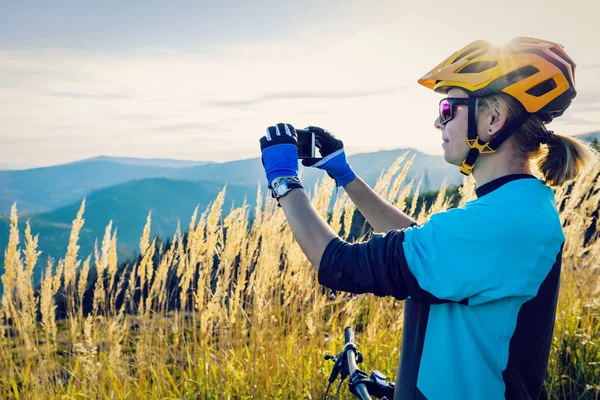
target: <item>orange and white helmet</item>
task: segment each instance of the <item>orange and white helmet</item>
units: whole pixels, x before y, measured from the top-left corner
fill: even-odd
[[[517,37],[500,46],[481,40],[473,42],[454,53],[418,80],[420,84],[437,92],[445,93],[451,88],[459,88],[467,92],[470,98],[474,98],[503,93],[510,95],[523,106],[523,113],[488,144],[477,137],[474,121],[469,121],[468,143],[472,150],[461,167],[461,172],[467,175],[471,173],[476,159],[479,153],[493,153],[506,138],[515,131],[533,114],[537,114],[547,124],[554,118],[561,116],[570,105],[576,94],[574,74],[576,65],[559,44],[534,38]],[[475,114],[475,106],[469,105],[470,113]]]
[[[576,94],[574,75],[576,65],[559,44],[534,38],[518,37],[500,46],[496,46],[489,42],[482,40],[476,41],[457,51],[417,81],[428,88],[444,93],[451,87],[461,88],[473,96],[478,97],[501,93],[507,93],[518,101],[530,113],[537,113],[546,121],[559,116],[568,108]]]

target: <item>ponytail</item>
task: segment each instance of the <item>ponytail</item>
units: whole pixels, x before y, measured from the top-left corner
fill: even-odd
[[[559,186],[566,182],[575,178],[584,170],[593,163],[598,161],[598,154],[590,145],[575,138],[550,133],[547,137],[546,143],[541,146],[540,152],[536,159],[536,164],[544,177],[544,180],[551,186]]]
[[[582,172],[599,160],[598,153],[591,145],[575,138],[556,134],[547,130],[543,120],[538,114],[532,114],[529,119],[508,139],[514,141],[514,146],[518,159],[526,161],[530,160],[534,161],[542,175],[545,182],[551,186],[559,186],[570,180],[574,179]],[[510,121],[523,112],[522,106],[514,98],[504,93],[479,98],[479,105],[498,111],[503,110],[507,113],[507,117]]]

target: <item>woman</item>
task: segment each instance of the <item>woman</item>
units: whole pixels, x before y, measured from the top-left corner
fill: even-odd
[[[566,110],[575,96],[574,63],[558,44],[530,38],[515,38],[500,48],[479,40],[456,52],[419,80],[419,84],[444,94],[434,126],[441,131],[445,160],[476,180],[478,197],[464,206],[434,215],[422,226],[378,196],[353,172],[346,159],[342,142],[321,128],[309,127],[316,134],[323,159],[303,162],[326,171],[346,192],[377,233],[368,242],[349,244],[341,240],[313,208],[297,177],[296,133],[291,125],[279,124],[268,129],[260,144],[269,185],[285,213],[296,240],[317,270],[320,283],[330,288],[355,293],[370,293],[406,300],[401,358],[396,381],[395,399],[537,399],[542,389],[552,340],[560,274],[562,247],[565,240],[551,187],[572,180],[595,157],[591,149],[575,139],[554,134],[544,126]],[[534,159],[543,179],[535,178],[530,167]]]

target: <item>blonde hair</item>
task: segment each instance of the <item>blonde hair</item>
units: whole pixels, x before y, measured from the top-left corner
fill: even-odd
[[[539,115],[533,114],[509,139],[513,139],[514,147],[517,152],[517,158],[527,161],[533,161],[543,176],[545,182],[551,186],[558,186],[577,177],[583,171],[598,160],[598,152],[589,144],[575,138],[556,134],[547,130],[543,120]],[[503,93],[478,98],[478,106],[488,108],[500,113],[504,111],[507,116],[507,121],[511,121],[522,112],[523,108],[515,99]]]

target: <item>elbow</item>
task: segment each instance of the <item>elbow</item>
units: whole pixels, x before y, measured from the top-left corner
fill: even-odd
[[[331,251],[331,247],[332,243],[339,242],[343,242],[336,234],[327,240],[322,246],[315,246],[319,248],[309,252],[305,252],[307,257],[313,266],[317,271],[320,269],[322,261],[327,251]]]
[[[322,254],[317,256],[311,257],[308,258],[314,268],[318,271],[320,267],[320,265],[322,258]]]

